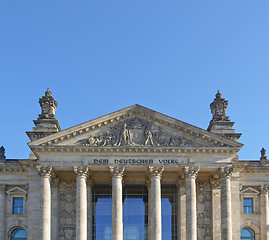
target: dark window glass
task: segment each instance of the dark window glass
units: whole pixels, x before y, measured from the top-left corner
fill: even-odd
[[[176,191],[177,191],[176,186],[172,185],[162,185],[162,203],[161,207],[162,213],[162,238],[166,240],[177,240],[177,210]]]
[[[96,185],[93,189],[93,195],[92,193],[93,201],[92,223],[92,239],[95,240],[111,240],[112,238],[112,199],[111,186],[105,185]]]
[[[14,197],[13,200],[13,214],[23,214],[23,197]]]
[[[147,240],[148,238],[148,192],[146,186],[142,185],[127,185],[123,187],[123,215],[124,235],[123,240]]]
[[[11,240],[27,240],[27,233],[24,229],[20,228],[16,228],[18,229],[13,230],[11,236]]]
[[[240,233],[241,235],[241,240],[255,240],[255,236],[253,230],[252,230],[249,228],[243,228]]]
[[[253,198],[243,198],[243,207],[244,213],[248,213],[249,214],[253,213]]]

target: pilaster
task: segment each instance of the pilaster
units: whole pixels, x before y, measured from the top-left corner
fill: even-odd
[[[233,172],[233,167],[229,166],[225,167],[220,167],[219,172],[220,179],[221,183],[221,217],[222,235],[222,239],[225,240],[232,240],[232,218],[231,197],[231,176]]]
[[[212,216],[211,223],[212,229],[211,234],[211,238],[215,240],[221,240],[221,198],[221,194],[220,190],[221,188],[220,184],[220,180],[215,178],[211,178],[210,180],[212,191]]]
[[[6,209],[6,194],[5,189],[6,191],[6,185],[4,184],[0,184],[0,239],[5,239],[6,229],[6,215],[5,217]]]
[[[269,240],[269,203],[268,198],[269,186],[267,185],[261,185],[260,187],[261,191],[260,200],[261,220],[261,239],[268,240]]]

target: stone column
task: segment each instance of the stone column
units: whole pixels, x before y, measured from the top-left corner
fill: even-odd
[[[267,185],[261,185],[260,205],[261,215],[261,239],[268,240],[269,240],[269,203],[268,196],[269,186]]]
[[[90,177],[87,182],[87,186],[88,186],[87,190],[88,194],[87,193],[88,205],[88,222],[87,226],[88,224],[88,229],[87,233],[88,235],[88,239],[92,240],[92,206],[93,208],[92,199],[92,187],[93,185],[92,178]]]
[[[4,184],[0,184],[0,239],[5,239],[6,217],[5,215],[6,211],[6,185]]]
[[[186,189],[187,213],[186,218],[187,234],[187,240],[197,240],[197,224],[196,203],[196,180],[195,182],[200,167],[190,166],[191,167],[186,167],[184,168],[186,183]]]
[[[148,190],[148,240],[152,240],[151,233],[151,217],[152,219],[151,212],[152,214],[151,207],[151,185],[150,180],[149,178],[146,182],[146,183]]]
[[[41,177],[41,217],[40,221],[41,223],[40,236],[40,240],[51,240],[51,177],[53,172],[52,171],[52,167],[42,166],[37,166],[37,169]]]
[[[162,240],[162,225],[161,204],[161,183],[160,179],[161,179],[164,168],[162,167],[149,167],[150,187],[150,196],[151,200],[149,209],[151,213],[150,214],[151,218],[150,225],[151,223],[150,228],[151,239],[154,240]]]
[[[75,166],[73,167],[75,174],[76,172],[76,240],[87,240],[87,183],[86,183],[88,175],[88,166]]]
[[[220,167],[219,172],[220,179],[221,183],[221,217],[222,235],[222,239],[225,240],[232,240],[232,219],[231,198],[231,181],[230,181],[233,170],[233,167],[228,166],[226,167]]]
[[[112,240],[123,240],[123,217],[122,188],[122,180],[125,167],[121,166],[110,166],[109,168],[112,178]]]
[[[51,231],[52,234],[51,239],[53,240],[57,240],[58,238],[58,215],[59,205],[58,201],[59,197],[58,192],[59,178],[54,178],[52,182],[51,183],[51,203],[52,213],[51,218],[52,216],[51,223],[52,226]]]
[[[220,208],[221,202],[220,183],[219,179],[211,178],[210,181],[212,189],[212,214],[211,223],[212,229],[211,234],[211,238],[215,240],[221,240],[221,206]]]
[[[181,240],[186,239],[186,185],[184,180],[180,178],[177,183],[177,202],[178,206],[177,217],[177,232],[178,238],[176,239]]]

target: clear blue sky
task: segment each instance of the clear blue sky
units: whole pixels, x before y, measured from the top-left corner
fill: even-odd
[[[269,150],[269,111],[268,102],[269,72],[269,0],[227,0],[223,1],[209,0],[188,1],[184,0],[153,1],[149,0],[89,0],[85,1],[55,0],[42,1],[30,0],[1,0],[0,5],[0,81],[1,85],[0,104],[0,145],[6,146],[6,158],[27,158],[29,151],[27,144],[28,140],[25,131],[31,130],[34,125],[32,120],[37,118],[40,111],[38,100],[49,86],[59,104],[56,115],[63,130],[67,128],[117,110],[137,103],[191,124],[206,129],[211,119],[209,105],[212,101],[218,88],[229,102],[227,113],[235,124],[236,131],[243,133],[240,142],[245,144],[239,155],[240,159],[259,159],[262,146]]]

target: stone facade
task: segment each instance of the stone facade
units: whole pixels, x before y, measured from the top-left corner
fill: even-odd
[[[148,240],[166,240],[162,235],[162,186],[175,186],[177,190],[176,211],[176,235],[178,240],[203,240],[240,239],[240,231],[245,228],[250,229],[255,235],[254,239],[269,240],[269,202],[268,198],[269,174],[269,162],[266,156],[266,151],[262,148],[260,161],[240,161],[237,154],[243,145],[237,142],[241,135],[232,128],[233,124],[226,115],[227,102],[218,91],[210,107],[213,116],[207,131],[141,106],[135,105],[62,131],[55,116],[57,104],[48,88],[45,94],[39,101],[42,111],[35,123],[33,130],[26,132],[30,139],[29,145],[31,152],[29,159],[6,159],[4,147],[0,147],[0,239],[10,239],[15,229],[24,229],[27,233],[27,240],[81,240],[94,239],[93,200],[92,187],[99,185],[110,185],[112,200],[111,213],[112,229],[111,240],[129,239],[124,236],[123,211],[123,186],[137,184],[147,186],[148,222],[144,224],[148,229]],[[245,206],[243,201],[251,199],[253,206]],[[20,200],[21,207],[16,205],[15,200]]]

